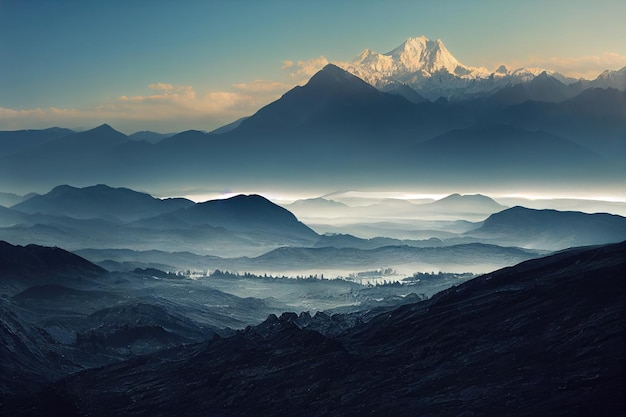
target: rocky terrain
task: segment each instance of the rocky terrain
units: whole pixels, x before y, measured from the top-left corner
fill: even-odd
[[[7,415],[92,416],[124,415],[129,416],[259,416],[357,416],[370,415],[487,416],[498,415],[605,416],[624,415],[624,355],[626,243],[574,249],[487,274],[437,294],[428,301],[411,304],[386,312],[335,335],[325,335],[309,327],[310,317],[287,314],[271,316],[260,325],[244,329],[231,336],[155,354],[73,375],[49,386],[33,397],[13,397],[2,408]]]

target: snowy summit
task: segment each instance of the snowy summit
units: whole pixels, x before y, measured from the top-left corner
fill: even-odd
[[[431,100],[441,97],[452,99],[462,97],[468,94],[484,94],[506,86],[529,81],[545,71],[550,75],[558,75],[551,71],[538,68],[523,68],[512,70],[502,65],[493,72],[483,67],[472,67],[459,62],[448,50],[440,39],[433,41],[424,36],[409,38],[395,49],[383,54],[367,49],[360,54],[350,63],[344,65],[344,69],[363,79],[376,87],[383,89],[391,84],[405,84],[416,90],[421,95]],[[566,79],[562,75],[559,79]]]

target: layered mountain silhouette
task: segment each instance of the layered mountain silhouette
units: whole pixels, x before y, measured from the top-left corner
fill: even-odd
[[[437,173],[437,178],[468,176],[478,181],[489,181],[489,177],[497,173],[504,183],[532,179],[547,178],[556,182],[567,182],[567,178],[588,181],[595,175],[609,177],[611,171],[604,157],[576,143],[547,132],[527,130],[504,125],[452,130],[440,136],[418,144],[412,149],[413,163]],[[447,169],[443,167],[455,167],[455,169]],[[499,180],[491,179],[494,183]]]
[[[471,236],[497,239],[501,244],[540,248],[564,248],[602,243],[620,242],[626,238],[626,218],[620,216],[603,213],[592,214],[551,210],[536,210],[517,206],[489,216],[484,222],[481,227],[465,234]]]
[[[0,131],[0,156],[10,155],[19,152],[37,147],[49,141],[52,141],[75,132],[68,129],[55,127],[46,129],[38,130],[32,129],[32,130],[6,131]]]
[[[11,209],[0,206],[0,225],[3,237],[15,244],[37,243],[62,246],[73,250],[87,247],[98,248],[131,248],[136,249],[187,250],[224,256],[256,255],[283,245],[308,246],[318,240],[319,236],[287,210],[258,195],[241,195],[222,200],[212,200],[199,204],[185,199],[160,199],[126,188],[114,188],[101,184],[82,188],[64,185],[56,187],[51,191],[18,204]]]
[[[202,203],[195,204],[191,206],[160,217],[144,219],[133,224],[153,228],[159,228],[162,221],[168,229],[173,222],[190,227],[205,225],[222,228],[235,232],[244,232],[256,234],[262,239],[264,234],[269,236],[273,235],[305,241],[314,241],[318,236],[313,230],[297,220],[295,216],[287,210],[258,195],[239,195],[227,199],[219,200],[212,200]]]
[[[455,193],[429,204],[424,205],[430,208],[441,210],[466,211],[471,212],[482,212],[486,210],[494,210],[499,211],[505,207],[495,201],[491,198],[487,196],[479,194],[471,195],[462,195]]]
[[[299,252],[301,262],[294,258],[294,267],[303,268],[324,265],[324,256],[335,264],[358,266],[358,259],[370,258],[367,264],[394,262],[419,263],[420,255],[414,248],[440,247],[471,243],[479,243],[556,250],[578,245],[610,243],[626,239],[623,217],[615,215],[533,210],[522,208],[508,209],[486,196],[453,194],[435,202],[416,204],[403,200],[387,199],[372,205],[353,207],[327,199],[304,200],[285,206],[312,219],[318,216],[366,217],[382,215],[396,216],[409,226],[420,218],[446,219],[471,218],[486,223],[469,223],[456,227],[448,222],[438,226],[436,222],[432,223],[433,230],[422,230],[418,241],[383,238],[363,239],[343,234],[321,236],[287,210],[258,195],[240,195],[226,199],[197,203],[184,199],[160,199],[125,188],[113,188],[102,184],[81,188],[64,185],[42,195],[33,197],[10,208],[0,207],[0,227],[3,238],[14,244],[26,245],[32,243],[61,246],[73,250],[88,248],[100,249],[123,248],[138,250],[184,251],[227,258],[250,256],[253,260],[233,261],[239,270],[260,265],[269,266],[260,255],[283,246],[299,248],[328,247],[365,250],[378,249],[377,253],[343,253]],[[289,264],[289,258],[297,252],[290,249],[280,253],[282,267]],[[499,252],[494,248],[484,250],[484,259],[490,259]],[[227,269],[227,260],[221,259],[215,264]],[[494,266],[501,266],[503,260],[499,260]],[[400,246],[404,248],[380,249]]]
[[[0,175],[8,179],[6,191],[20,192],[25,189],[40,192],[59,183],[72,183],[83,186],[95,183],[121,184],[142,189],[198,187],[214,182],[224,188],[281,186],[291,188],[307,185],[354,189],[364,184],[375,187],[392,182],[400,186],[441,182],[463,187],[480,180],[486,188],[508,180],[510,184],[546,182],[559,187],[576,187],[585,171],[585,184],[613,187],[626,168],[623,163],[626,111],[626,93],[620,90],[572,87],[545,73],[533,75],[529,82],[500,89],[491,95],[457,101],[438,100],[433,102],[383,92],[337,66],[329,64],[311,78],[306,85],[291,90],[253,115],[217,133],[189,131],[170,136],[155,143],[132,139],[106,125],[88,131],[45,139],[38,145],[20,147],[9,155],[0,156]]]
[[[46,194],[36,196],[14,206],[13,209],[28,213],[38,213],[56,216],[67,216],[80,219],[99,218],[109,218],[129,221],[157,215],[193,206],[194,202],[182,198],[170,199],[157,199],[147,194],[124,188],[113,188],[102,184],[81,188],[64,185],[56,187]]]
[[[564,138],[569,138],[584,146],[595,150],[610,160],[619,164],[624,169],[623,161],[626,154],[626,109],[626,92],[610,88],[606,89],[593,88],[582,91],[579,95],[559,103],[551,103],[536,101],[527,101],[521,104],[507,108],[503,112],[507,122],[523,128],[551,132]]]
[[[526,83],[521,83],[503,88],[488,96],[486,100],[491,106],[508,106],[522,103],[530,100],[555,103],[563,101],[579,94],[582,90],[579,84],[572,84],[568,85],[549,75],[545,71]]]
[[[342,128],[348,130],[363,130],[374,127],[382,121],[393,124],[393,119],[404,121],[405,115],[414,113],[414,107],[406,100],[393,95],[385,94],[357,77],[332,64],[329,64],[311,78],[305,86],[295,88],[286,93],[281,99],[261,109],[251,117],[245,120],[237,127],[236,131],[256,134],[268,132],[277,133],[281,130],[290,131],[304,129],[317,129]]]
[[[504,412],[512,416],[541,415],[618,415],[624,411],[624,340],[621,329],[626,325],[623,308],[626,246],[622,244],[573,250],[488,274],[442,292],[427,301],[408,305],[380,315],[337,336],[325,335],[306,327],[307,319],[294,314],[271,316],[263,323],[221,339],[172,351],[170,355],[156,355],[75,374],[24,400],[9,403],[5,411],[21,415],[109,415],[148,416],[157,412],[170,414],[205,415],[207,410],[221,415],[314,416],[325,414],[355,416],[369,413],[402,416],[414,415],[417,410],[426,415],[492,415]]]
[[[27,277],[31,276],[58,273],[65,271],[72,271],[72,273],[83,273],[92,274],[105,272],[102,268],[96,266],[78,256],[59,248],[52,248],[35,245],[20,246],[12,245],[4,241],[0,241],[0,273],[3,279],[16,276]]]

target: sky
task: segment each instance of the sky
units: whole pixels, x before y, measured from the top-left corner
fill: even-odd
[[[328,62],[348,62],[367,48],[383,53],[390,51],[409,37],[425,36],[443,41],[449,51],[463,64],[494,69],[502,63],[515,68],[525,66],[542,67],[576,77],[593,78],[605,69],[616,70],[626,66],[626,2],[622,0],[531,0],[353,1],[224,1],[115,1],[0,0],[0,131],[57,126],[83,130],[106,123],[127,134],[139,131],[178,132],[190,129],[211,130],[257,111],[295,86],[303,84]]]

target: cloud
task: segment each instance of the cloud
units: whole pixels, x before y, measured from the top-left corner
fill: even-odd
[[[605,70],[616,70],[626,66],[626,55],[610,52],[605,52],[599,55],[572,57],[532,57],[524,62],[520,61],[514,63],[513,67],[538,67],[545,68],[559,72],[567,76],[577,78],[594,79]]]
[[[177,86],[161,83],[148,85],[158,93],[144,96],[119,97],[117,102],[99,107],[102,112],[112,112],[121,117],[137,120],[144,120],[149,121],[166,119],[191,120],[204,118],[222,120],[226,122],[242,117],[256,111],[257,102],[254,97],[247,93],[223,91],[209,92],[199,97],[191,86]]]
[[[4,107],[0,107],[0,130],[10,130],[47,128],[53,126],[73,127],[81,125],[80,121],[94,118],[98,112],[92,109],[88,110],[82,110],[71,108],[60,108],[54,107],[26,109],[13,109]],[[99,123],[93,123],[89,124],[94,126]]]
[[[287,69],[291,68],[295,69],[289,73],[290,78],[299,83],[306,81],[317,72],[330,62],[323,56],[318,57],[310,59],[305,61],[299,60],[294,67],[293,62],[287,61],[292,63],[292,65],[286,68],[284,64],[282,69]]]
[[[145,96],[133,96],[129,97],[120,95],[119,100],[124,101],[133,101],[138,102],[147,101],[170,100],[193,100],[196,98],[196,94],[191,86],[179,85],[180,86],[164,83],[156,83],[147,85],[150,89],[159,93]]]
[[[145,94],[123,95],[89,106],[78,108],[60,108],[56,107],[23,109],[0,108],[0,130],[7,130],[56,126],[71,127],[90,127],[109,122],[116,128],[129,133],[140,130],[179,131],[189,129],[211,130],[245,116],[249,116],[265,105],[277,99],[294,86],[305,82],[329,62],[324,56],[308,60],[293,61],[285,60],[282,64],[282,81],[260,79],[231,85],[230,91],[218,91],[200,92],[190,85],[182,85],[159,82],[148,84]]]
[[[285,92],[289,89],[293,87],[291,84],[289,84],[277,81],[263,80],[255,80],[249,83],[242,83],[234,84],[233,87],[241,91],[245,91],[251,93],[279,93],[281,94]]]
[[[95,126],[104,123],[110,123],[115,127],[130,133],[137,130],[154,129],[154,126],[173,126],[163,127],[164,131],[184,130],[194,128],[210,130],[224,124],[253,113],[262,105],[268,103],[259,103],[259,98],[245,91],[213,91],[199,96],[191,86],[162,83],[148,84],[148,87],[154,94],[128,96],[124,95],[113,101],[79,109],[70,108],[64,109],[55,107],[27,109],[15,109],[0,107],[0,130],[8,130],[30,128],[43,128],[53,126],[74,127],[78,126],[85,127]]]

